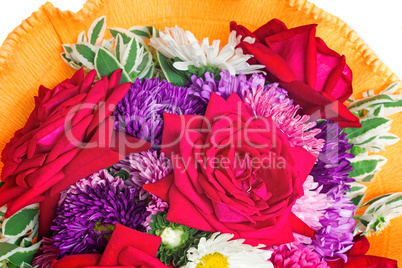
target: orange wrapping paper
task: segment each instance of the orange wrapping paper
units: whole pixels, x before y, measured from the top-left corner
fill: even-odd
[[[392,83],[400,80],[392,72],[357,35],[354,31],[341,20],[305,0],[206,0],[202,1],[174,0],[88,0],[83,9],[76,13],[61,11],[47,3],[34,13],[10,34],[0,49],[0,151],[13,136],[14,132],[23,126],[34,106],[33,96],[37,95],[38,87],[42,84],[51,88],[72,75],[75,71],[62,61],[59,55],[62,51],[62,44],[75,42],[78,34],[89,27],[94,20],[103,15],[107,15],[107,26],[127,28],[136,25],[152,25],[158,28],[177,25],[192,32],[199,38],[210,37],[210,40],[220,39],[225,43],[229,34],[229,22],[234,20],[252,30],[257,28],[272,18],[277,18],[284,21],[288,28],[311,23],[318,24],[317,33],[331,48],[346,56],[347,64],[351,67],[354,77],[353,84],[355,97],[360,98],[363,91],[374,89],[376,94]],[[386,147],[387,151],[380,154],[389,159],[372,183],[368,185],[367,199],[386,193],[402,191],[402,182],[400,178],[402,174],[401,158],[402,140],[395,145]],[[370,237],[371,247],[369,254],[393,258],[402,263],[402,217],[391,221],[390,225],[379,235]],[[402,115],[392,115],[393,122],[391,131],[402,138]],[[400,88],[396,94],[401,94]],[[0,169],[4,165],[0,162]]]

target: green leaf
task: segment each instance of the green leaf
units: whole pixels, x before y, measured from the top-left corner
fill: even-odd
[[[369,175],[363,178],[361,181],[365,183],[372,182],[370,181],[374,178],[375,174],[370,174],[372,175]]]
[[[358,137],[363,135],[369,131],[387,123],[391,120],[386,118],[380,117],[376,117],[374,118],[370,118],[366,120],[361,120],[362,127],[360,128],[347,128],[345,129],[345,133],[347,133],[347,137],[350,141],[350,139],[354,139]]]
[[[20,236],[25,233],[30,229],[33,227],[35,219],[36,220],[37,220],[38,214],[38,209],[31,208],[29,209],[23,209],[19,211],[9,218],[6,219],[3,223],[3,235],[7,237],[15,237]]]
[[[103,16],[94,21],[88,31],[88,36],[90,44],[95,45],[99,45],[101,42],[104,36],[106,29],[106,18],[107,17]]]
[[[20,266],[19,268],[34,268],[28,263],[23,262]],[[37,268],[36,265],[35,268]]]
[[[134,36],[134,34],[129,31],[125,29],[114,27],[113,28],[109,28],[109,30],[111,34],[114,38],[117,38],[117,34],[120,34],[123,39],[123,41],[125,44],[129,43]]]
[[[37,251],[39,249],[40,243],[37,243],[27,248],[19,248],[17,252],[8,257],[9,261],[19,266],[20,264],[21,266],[23,262],[27,263],[31,263],[34,257],[34,255]]]
[[[362,224],[367,227],[368,226],[370,222],[367,221],[362,219],[359,219]]]
[[[180,86],[185,86],[185,84],[187,80],[185,73],[174,68],[172,60],[168,58],[161,53],[157,51],[158,60],[160,64],[162,70],[167,80],[175,85]]]
[[[138,60],[139,54],[140,54],[138,41],[136,37],[133,37],[129,43],[128,43],[124,53],[124,55],[121,61],[122,66],[123,66],[127,73],[131,73]]]
[[[112,54],[106,50],[102,48],[99,48],[95,58],[95,67],[97,71],[99,76],[102,77],[106,75],[108,78],[115,71],[119,69],[123,69],[122,74],[121,81],[119,82],[123,83],[130,82],[130,80],[127,74],[124,70],[122,66],[120,64]]]
[[[359,191],[360,190],[365,188],[362,186],[354,186],[350,188],[349,192]]]

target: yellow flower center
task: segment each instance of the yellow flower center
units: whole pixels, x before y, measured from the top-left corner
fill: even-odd
[[[200,262],[196,267],[197,268],[229,268],[229,264],[227,260],[228,258],[224,256],[220,253],[215,252],[215,253],[208,254],[203,257]]]
[[[98,221],[94,227],[94,230],[98,232],[114,231],[115,227],[113,224],[103,224],[99,222]],[[108,241],[111,238],[111,234],[104,234],[104,236]]]

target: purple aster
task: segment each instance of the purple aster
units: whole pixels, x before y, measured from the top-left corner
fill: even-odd
[[[131,154],[121,161],[110,168],[111,172],[118,174],[124,171],[128,173],[125,184],[136,189],[136,199],[143,200],[150,199],[146,209],[150,213],[142,224],[146,228],[146,232],[150,229],[149,224],[152,220],[152,216],[160,212],[164,211],[168,208],[168,204],[158,197],[151,194],[143,189],[142,186],[149,183],[154,183],[172,173],[172,164],[170,159],[166,157],[164,153],[158,154],[157,150],[151,149],[150,150],[138,153]]]
[[[41,244],[40,249],[36,252],[35,257],[33,260],[32,265],[35,266],[42,268],[51,268],[54,260],[56,260],[59,253],[60,253],[60,249],[56,248],[54,245],[54,240],[46,237],[45,236],[41,242]]]
[[[316,136],[316,138],[325,139],[325,143],[320,154],[318,156],[317,161],[310,174],[314,177],[314,180],[323,186],[321,192],[325,193],[335,201],[342,197],[346,191],[350,189],[349,182],[353,182],[355,180],[348,177],[349,172],[353,169],[348,159],[353,158],[352,154],[347,153],[347,150],[351,149],[352,145],[348,143],[348,139],[346,138],[346,134],[340,134],[341,130],[338,126],[338,124],[328,120],[322,123],[318,128],[321,129],[321,133]]]
[[[77,189],[85,190],[88,185],[92,188],[101,183],[104,183],[107,179],[111,185],[115,187],[117,186],[124,187],[124,183],[123,179],[118,176],[113,176],[106,170],[101,170],[101,171],[94,173],[87,177],[82,179],[69,187],[69,188],[62,192],[59,200],[58,205],[61,206],[67,196],[72,193],[77,193]]]
[[[133,83],[125,96],[118,104],[114,113],[115,121],[115,129],[124,131],[130,135],[139,139],[145,140],[151,143],[154,147],[158,147],[161,142],[163,123],[163,113],[166,112],[176,114],[201,114],[204,108],[200,100],[189,96],[188,88],[175,86],[165,80],[159,81],[159,79],[138,79]]]
[[[145,229],[141,224],[149,214],[146,210],[146,204],[143,202],[135,202],[135,190],[128,187],[122,188],[118,185],[114,187],[107,179],[92,188],[89,184],[83,189],[77,188],[75,193],[68,194],[63,203],[57,210],[57,214],[51,229],[58,232],[53,237],[55,246],[60,249],[59,257],[66,255],[82,253],[102,253],[117,223],[143,232]]]
[[[324,218],[319,221],[323,227],[317,231],[310,247],[314,249],[320,257],[327,259],[337,259],[341,258],[347,261],[346,253],[348,252],[353,245],[353,231],[357,222],[353,218],[355,211],[355,205],[351,204],[350,198],[346,197],[340,197],[326,212]]]
[[[242,99],[244,92],[265,84],[265,79],[262,75],[254,73],[249,79],[244,75],[240,73],[238,76],[231,75],[229,71],[222,70],[220,74],[221,78],[219,81],[215,80],[214,75],[208,72],[205,73],[205,79],[196,77],[194,74],[191,78],[192,82],[190,85],[188,92],[197,98],[201,99],[204,103],[205,107],[206,106],[210,98],[211,93],[214,92],[226,100],[232,93],[238,94]],[[282,96],[287,96],[287,92],[285,90],[278,88],[277,93]]]
[[[291,245],[281,245],[273,248],[273,252],[270,260],[276,268],[327,268],[328,266],[326,262],[321,260],[315,252],[308,248],[301,245],[289,244]]]

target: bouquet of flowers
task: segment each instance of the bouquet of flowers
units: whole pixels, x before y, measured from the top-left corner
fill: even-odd
[[[76,72],[52,88],[41,86],[35,98],[35,107],[22,128],[17,131],[2,152],[0,200],[0,267],[43,267],[47,268],[96,267],[193,267],[398,267],[395,260],[366,254],[369,248],[368,236],[382,231],[392,219],[402,214],[402,193],[394,192],[366,199],[366,184],[372,180],[388,159],[377,153],[398,142],[400,137],[390,132],[391,116],[401,111],[402,97],[396,94],[400,83],[391,83],[379,93],[369,90],[360,98],[353,98],[352,73],[345,59],[316,35],[317,25],[311,24],[290,28],[278,19],[267,18],[268,22],[253,31],[232,20],[226,45],[219,40],[197,39],[193,33],[177,26],[163,29],[144,25],[128,28],[108,27],[108,15],[99,17],[86,29],[81,29],[75,43],[63,43],[59,63]]]

